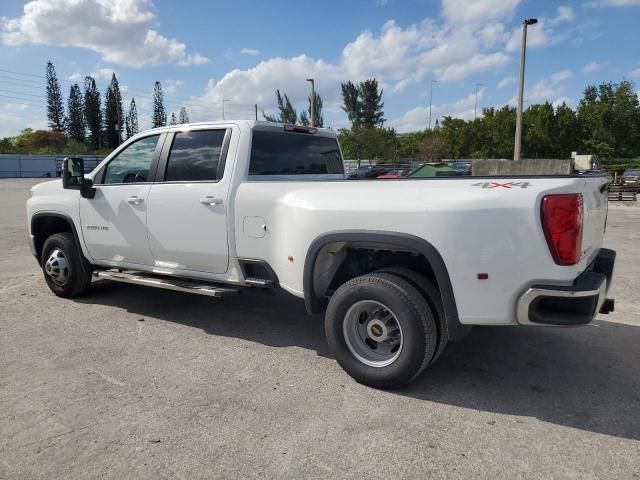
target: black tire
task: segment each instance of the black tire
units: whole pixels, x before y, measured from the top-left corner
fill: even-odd
[[[433,357],[437,346],[437,332],[436,321],[431,308],[421,293],[408,281],[397,275],[389,273],[372,273],[357,277],[340,286],[330,299],[325,319],[325,329],[328,342],[342,368],[359,383],[378,388],[389,389],[407,384],[421,373]],[[388,366],[371,366],[357,358],[347,344],[343,328],[349,308],[364,300],[380,303],[393,313],[402,333],[402,346],[397,357]]]
[[[446,348],[449,341],[443,304],[441,295],[438,289],[425,277],[419,273],[404,267],[390,267],[379,270],[379,272],[386,272],[398,275],[408,281],[421,292],[429,304],[436,317],[436,322],[438,330],[438,342],[436,352],[431,360],[428,364],[429,366],[436,362]]]
[[[45,242],[42,250],[41,265],[46,282],[50,289],[55,295],[66,298],[71,298],[76,297],[82,294],[89,288],[91,281],[91,267],[84,257],[72,234],[68,232],[62,232],[51,235]],[[67,265],[66,281],[64,283],[56,282],[52,276],[47,273],[47,263],[50,257],[56,250],[60,251]]]

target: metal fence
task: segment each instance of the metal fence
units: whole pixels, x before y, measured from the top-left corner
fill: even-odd
[[[8,154],[0,154],[0,178],[17,178],[60,177],[62,162],[65,157],[75,155],[30,155]],[[96,155],[77,155],[84,159],[86,174],[95,168],[105,157]]]
[[[372,164],[392,170],[404,170],[411,171],[420,166],[423,162],[411,159],[404,159],[399,163],[392,164],[390,163],[385,163],[377,161],[367,160],[344,160],[345,172],[348,175],[352,173],[360,167],[365,166],[372,165]]]

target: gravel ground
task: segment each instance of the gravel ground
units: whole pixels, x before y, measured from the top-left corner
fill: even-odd
[[[572,329],[512,327],[475,328],[464,341],[451,345],[439,362],[408,387],[394,392],[377,391],[354,383],[333,360],[324,339],[322,317],[306,315],[302,302],[287,296],[250,293],[224,300],[121,284],[96,283],[88,296],[70,302],[50,294],[27,247],[24,206],[32,180],[1,180],[0,185],[0,361],[0,479],[123,478],[491,478],[640,478],[640,255],[640,207],[610,206],[606,245],[619,251],[612,293],[617,298],[615,314],[599,317],[591,326]]]

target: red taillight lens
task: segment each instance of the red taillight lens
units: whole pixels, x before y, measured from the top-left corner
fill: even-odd
[[[558,194],[545,196],[542,200],[541,216],[543,228],[551,254],[556,264],[563,265],[573,265],[580,261],[583,224],[583,199],[581,194]]]

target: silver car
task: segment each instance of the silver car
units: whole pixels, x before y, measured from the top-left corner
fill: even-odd
[[[640,184],[640,168],[632,168],[624,171],[624,172],[620,179],[621,183],[627,185],[636,185]]]

